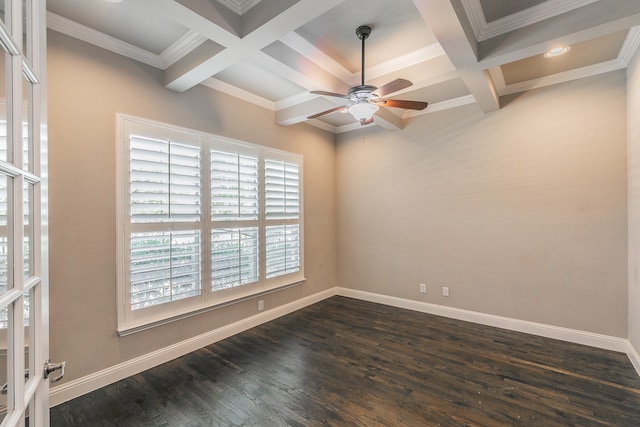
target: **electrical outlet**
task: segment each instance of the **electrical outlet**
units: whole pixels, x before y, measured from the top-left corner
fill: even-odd
[[[425,283],[420,283],[419,287],[420,291],[420,293],[426,293],[427,291],[427,287]]]
[[[264,308],[264,300],[259,300],[258,303],[258,311],[262,311]]]
[[[443,287],[442,290],[442,295],[446,297],[450,296],[449,295],[449,287]]]

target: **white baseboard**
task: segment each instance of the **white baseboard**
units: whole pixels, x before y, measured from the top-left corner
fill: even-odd
[[[626,352],[631,362],[638,374],[639,376],[640,374],[640,354],[636,350],[633,345],[629,342],[627,351]]]
[[[262,312],[250,317],[158,350],[69,382],[50,388],[50,406],[55,406],[110,384],[161,364],[254,327],[273,320],[336,295],[336,287],[308,296],[287,304]]]
[[[456,308],[384,295],[357,290],[339,287],[336,294],[344,296],[407,309],[480,324],[566,341],[619,352],[627,353],[630,345],[628,340],[621,338],[533,322],[499,316]]]
[[[176,358],[244,331],[288,314],[336,295],[348,297],[470,322],[582,344],[614,351],[626,353],[640,376],[640,356],[628,340],[621,338],[488,314],[357,290],[339,287],[335,287],[267,311],[206,333],[80,378],[51,388],[50,393],[50,406],[57,405]]]

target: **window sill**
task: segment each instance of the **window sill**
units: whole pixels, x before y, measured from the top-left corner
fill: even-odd
[[[246,295],[239,296],[228,300],[217,302],[212,305],[193,310],[157,320],[149,321],[143,323],[125,326],[116,330],[119,337],[124,337],[139,332],[147,330],[183,319],[225,307],[268,294],[297,286],[304,283],[307,278],[302,278],[289,283],[281,284],[256,292]]]

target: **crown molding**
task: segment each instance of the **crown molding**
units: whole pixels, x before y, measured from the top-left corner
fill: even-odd
[[[280,38],[279,40],[288,47],[302,55],[342,81],[350,85],[353,84],[353,74],[339,63],[319,49],[297,33],[293,31]]]
[[[336,127],[334,133],[337,134],[343,133],[356,130],[363,128],[369,127],[376,126],[374,118],[374,122],[370,124],[364,125],[364,126],[357,122],[356,122],[349,124]]]
[[[450,109],[455,108],[462,106],[476,103],[476,98],[472,95],[467,95],[460,97],[456,98],[447,100],[432,104],[429,104],[427,108],[423,110],[406,110],[403,114],[403,119],[406,119]]]
[[[241,16],[254,6],[262,0],[218,0],[218,2],[225,6],[237,14]]]
[[[191,30],[182,37],[162,52],[159,56],[163,70],[168,68],[177,62],[189,53],[191,52],[207,40],[207,38],[192,30]]]
[[[624,68],[628,66],[633,57],[640,46],[640,26],[636,26],[631,28],[630,28],[625,39],[618,56],[618,60],[622,63]]]
[[[160,56],[138,47],[73,21],[51,12],[47,11],[47,27],[51,29],[121,55],[152,66],[161,69],[163,65]]]
[[[487,24],[483,9],[479,0],[461,0],[462,5],[474,34],[477,41],[479,41],[483,30]]]
[[[98,31],[73,21],[51,12],[47,12],[47,25],[50,29],[86,42],[137,61],[141,62],[159,69],[164,70],[177,62],[205,41],[205,37],[194,31],[190,31],[158,55]]]
[[[334,134],[338,133],[338,128],[334,126],[322,121],[318,119],[313,119],[311,120],[307,120],[305,123],[312,125],[316,127]]]
[[[259,96],[217,79],[213,78],[209,78],[201,83],[203,85],[210,88],[259,106],[274,112],[275,108],[274,102],[271,101]]]
[[[489,39],[536,23],[562,14],[599,1],[600,0],[549,0],[531,7],[488,23],[481,5],[480,0],[462,0],[462,4],[470,23],[477,41],[484,41]]]

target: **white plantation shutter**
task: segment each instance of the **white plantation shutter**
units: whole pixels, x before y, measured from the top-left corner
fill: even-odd
[[[118,145],[118,329],[125,334],[149,324],[185,315],[194,311],[303,282],[302,156],[175,127],[118,115],[122,145]],[[6,225],[2,223],[3,194],[0,181],[0,293],[3,288],[3,263],[6,259],[6,242],[2,240],[2,232]]]
[[[213,221],[258,220],[258,201],[259,197],[258,178],[258,158],[232,153],[211,150],[210,154],[211,164],[211,217]]]
[[[132,136],[130,140],[130,206],[131,222],[136,223],[176,221],[200,221],[200,151],[199,147],[169,141],[147,138],[139,136]]]
[[[211,205],[211,217],[213,224],[211,239],[211,290],[216,291],[258,282],[259,278],[259,164],[257,152],[255,156],[219,150],[210,150]]]
[[[271,278],[299,271],[300,265],[300,228],[297,224],[294,225],[266,226],[266,277]]]
[[[265,234],[266,266],[266,275],[268,279],[287,274],[298,272],[300,268],[300,228],[299,224],[300,218],[300,168],[298,164],[282,160],[265,159],[265,215],[267,222]]]
[[[267,159],[265,162],[265,193],[266,215],[266,219],[298,219],[300,214],[299,207],[299,168],[297,164]]]
[[[169,302],[193,296],[199,295],[201,287],[200,270],[201,247],[200,242],[200,231],[192,231],[137,233],[133,233],[131,237],[131,305],[132,310]]]
[[[258,227],[249,227],[245,228],[215,229],[212,232],[212,261],[212,290],[216,291],[246,284],[257,282],[259,269]]]

